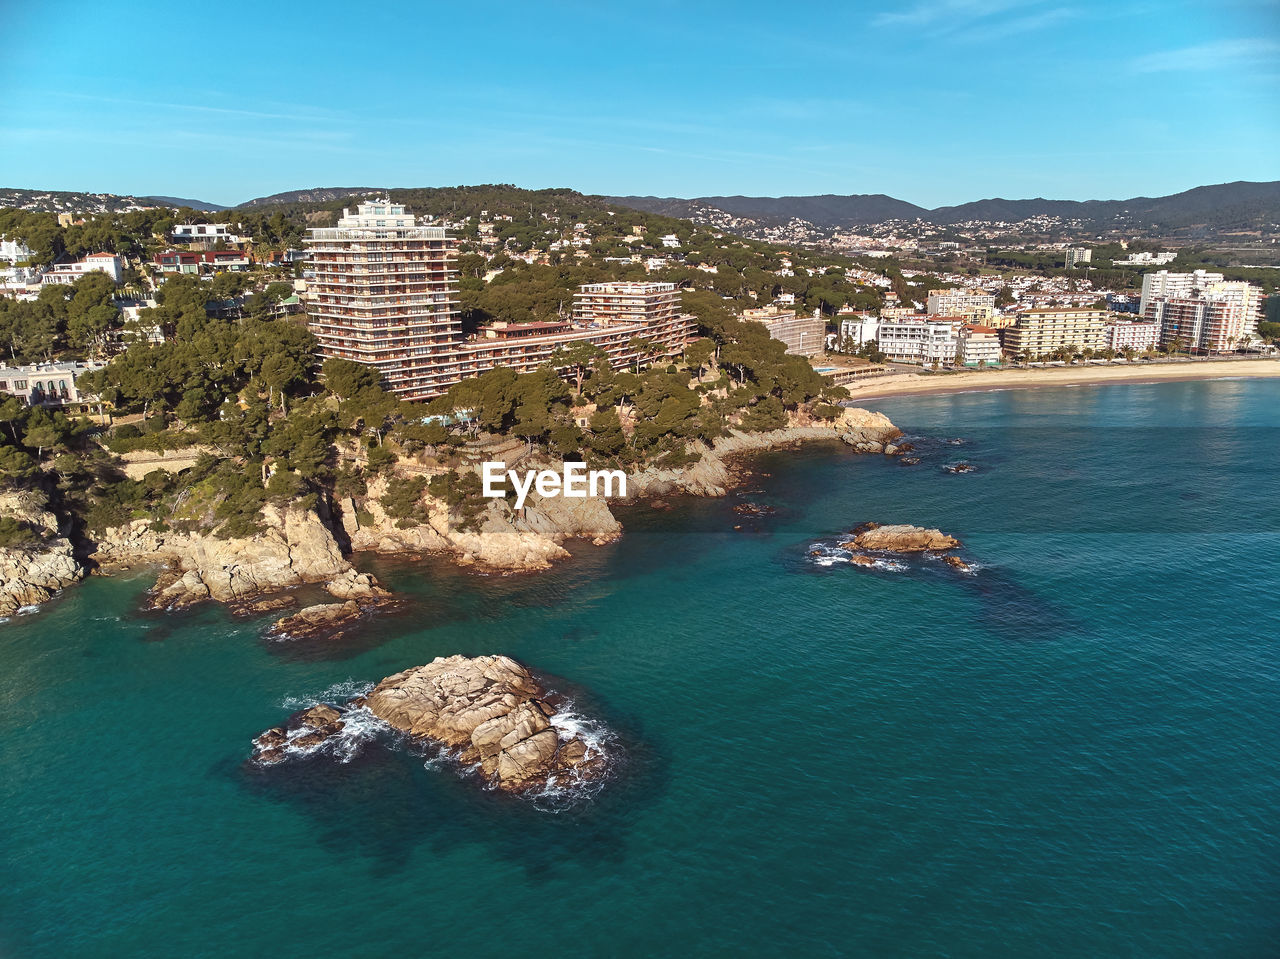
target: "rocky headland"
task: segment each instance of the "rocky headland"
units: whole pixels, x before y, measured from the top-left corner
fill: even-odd
[[[522,665],[505,656],[450,656],[382,679],[369,693],[339,706],[319,705],[293,715],[284,725],[267,730],[254,739],[253,760],[266,766],[311,753],[342,734],[351,710],[365,709],[383,723],[412,739],[447,750],[462,767],[474,768],[491,787],[518,794],[553,785],[587,782],[602,776],[609,759],[575,724],[556,725],[557,709],[552,697]]]

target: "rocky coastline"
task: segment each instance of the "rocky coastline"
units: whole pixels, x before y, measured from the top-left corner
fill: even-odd
[[[364,552],[394,555],[438,554],[466,567],[502,574],[543,570],[569,555],[565,542],[577,538],[600,546],[618,539],[624,529],[604,499],[530,496],[522,510],[514,510],[502,499],[487,499],[465,530],[452,520],[448,505],[426,494],[420,499],[421,519],[413,524],[394,520],[380,505],[389,481],[375,476],[359,501],[351,496],[318,508],[263,506],[259,534],[225,540],[209,533],[173,531],[144,518],[107,530],[89,546],[85,560],[78,557],[69,538],[58,535],[58,521],[36,494],[9,494],[0,504],[0,514],[16,515],[46,531],[39,549],[0,549],[0,615],[40,604],[93,569],[104,573],[143,562],[163,567],[147,601],[153,609],[181,609],[208,601],[221,602],[240,614],[256,614],[298,605],[284,592],[305,584],[319,584],[337,601],[299,611],[277,622],[274,629],[283,636],[318,635],[328,623],[337,634],[392,599],[370,574],[357,571],[348,557]],[[628,501],[653,500],[670,495],[723,496],[742,479],[738,456],[818,440],[841,441],[858,453],[895,455],[900,450],[892,444],[902,433],[882,414],[850,407],[833,424],[796,421],[782,429],[753,433],[732,430],[702,451],[697,461],[679,468],[644,468],[628,475]],[[538,461],[511,451],[526,449],[521,442],[492,457],[535,468]]]
[[[76,557],[72,542],[61,530],[57,517],[49,510],[46,496],[40,491],[11,491],[0,493],[0,515],[22,524],[32,533],[33,541],[27,545],[0,548],[0,617],[7,617],[26,609],[38,606],[83,577],[85,570]]]

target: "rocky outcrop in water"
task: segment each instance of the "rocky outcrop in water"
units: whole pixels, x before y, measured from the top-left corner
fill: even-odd
[[[47,509],[47,498],[40,491],[7,491],[0,494],[0,515],[14,520],[28,528],[36,540],[29,545],[0,548],[0,616],[7,616],[21,609],[45,602],[57,592],[82,578],[84,571],[74,554],[71,542],[60,535],[56,516]]]
[[[522,792],[565,779],[584,781],[603,774],[605,759],[581,734],[552,722],[558,711],[543,688],[522,665],[505,656],[449,657],[400,672],[381,681],[367,696],[355,698],[347,707],[363,707],[394,729],[411,737],[450,749],[462,765],[475,765],[490,785],[508,792]],[[254,760],[268,765],[289,758],[290,748],[300,743],[311,748],[342,731],[342,712],[331,707],[317,707],[294,716],[283,726],[268,730],[254,740]]]
[[[863,551],[901,553],[926,552],[940,552],[960,547],[959,541],[937,529],[929,529],[907,525],[884,525],[869,523],[855,529],[853,539],[841,544],[843,548]]]
[[[359,621],[363,613],[362,606],[353,599],[341,603],[321,604],[306,607],[296,613],[276,621],[271,630],[274,634],[292,639],[311,639],[323,636],[330,639],[340,639],[350,626]]]

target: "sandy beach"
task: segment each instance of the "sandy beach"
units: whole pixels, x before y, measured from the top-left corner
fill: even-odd
[[[1280,359],[1251,359],[1247,360],[1218,360],[1155,364],[1140,363],[1110,366],[1062,367],[968,371],[943,374],[896,374],[848,385],[851,398],[860,400],[908,394],[928,394],[1113,383],[1140,383],[1195,379],[1280,377]]]

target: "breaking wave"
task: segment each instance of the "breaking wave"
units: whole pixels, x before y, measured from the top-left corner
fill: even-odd
[[[369,693],[376,684],[365,681],[349,680],[334,683],[314,694],[284,697],[279,704],[281,708],[292,712],[318,705],[345,701]]]

